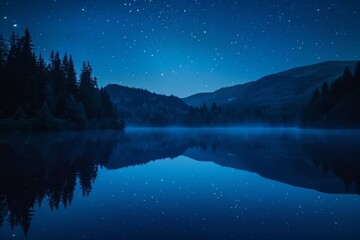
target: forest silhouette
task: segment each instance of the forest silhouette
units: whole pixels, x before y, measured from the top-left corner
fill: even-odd
[[[0,126],[0,130],[16,129],[25,130],[60,130],[97,128],[116,128],[120,129],[124,128],[124,124],[122,120],[118,120],[115,108],[111,101],[107,92],[103,89],[99,89],[97,85],[97,79],[92,76],[92,68],[89,62],[83,62],[82,69],[78,80],[72,56],[66,54],[61,58],[59,52],[51,51],[49,64],[46,62],[41,54],[36,56],[30,33],[27,28],[23,36],[18,36],[13,32],[8,45],[1,35],[0,38],[0,77],[1,81],[0,96],[0,119],[2,119]]]

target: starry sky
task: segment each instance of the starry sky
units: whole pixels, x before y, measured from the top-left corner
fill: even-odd
[[[360,0],[263,0],[259,1],[251,0],[126,0],[111,1],[99,0],[85,1],[57,0],[47,1],[43,0],[31,1],[27,0],[5,1],[0,2],[0,32],[7,40],[13,30],[20,35],[27,26],[32,34],[36,53],[42,53],[48,60],[51,49],[58,50],[62,56],[66,52],[72,54],[79,74],[82,61],[88,60],[92,65],[100,86],[113,83],[142,88],[168,95],[172,94],[183,97],[199,92],[208,92],[223,87],[255,80],[263,76],[293,67],[329,60],[360,60]]]

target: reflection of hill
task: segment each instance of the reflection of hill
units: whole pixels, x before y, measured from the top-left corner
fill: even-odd
[[[109,161],[105,166],[109,169],[116,169],[129,166],[148,163],[148,162],[160,159],[169,158],[174,158],[181,155],[189,146],[189,144],[183,136],[181,132],[177,134],[173,132],[169,133],[162,131],[135,131],[126,135],[125,140],[123,143],[117,145],[112,154]]]
[[[244,170],[256,173],[266,178],[300,187],[314,189],[322,192],[331,193],[360,193],[359,189],[360,183],[360,161],[359,163],[360,150],[357,146],[360,141],[360,137],[347,137],[343,139],[344,136],[325,136],[308,134],[302,135],[283,133],[272,134],[248,135],[243,134],[237,135],[233,134],[227,136],[227,142],[222,142],[222,146],[217,148],[215,152],[211,149],[203,150],[196,148],[187,150],[184,155],[197,160],[207,161],[211,161],[223,166]],[[216,139],[211,139],[207,138],[209,141],[208,146],[216,146]],[[343,140],[336,140],[338,138]]]
[[[135,131],[128,135],[126,141],[122,144],[117,145],[106,167],[110,169],[122,168],[127,166],[146,163],[153,160],[176,157],[180,155],[184,155],[196,160],[213,162],[219,165],[248,171],[256,173],[266,178],[300,187],[313,189],[328,193],[359,193],[360,180],[360,158],[360,150],[356,146],[360,141],[360,137],[337,134],[305,133],[282,131],[269,131],[265,132],[248,130],[229,133],[225,133],[220,130],[195,130],[189,129],[182,131],[149,131],[141,132]]]
[[[223,166],[254,172],[266,178],[296,186],[313,189],[329,193],[360,193],[360,150],[358,146],[360,136],[341,134],[322,134],[318,133],[275,130],[216,130],[176,129],[174,130],[128,130],[124,133],[105,132],[93,133],[86,133],[44,134],[25,136],[6,136],[0,140],[0,226],[7,217],[11,226],[21,225],[26,234],[29,228],[35,204],[39,204],[47,198],[51,208],[58,208],[61,204],[66,207],[71,205],[76,182],[79,181],[84,197],[91,193],[92,185],[96,178],[98,166],[103,166],[109,169],[115,169],[142,164],[159,159],[172,158],[182,155],[201,161],[210,161]]]

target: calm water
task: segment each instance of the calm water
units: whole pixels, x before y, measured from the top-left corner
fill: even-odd
[[[151,130],[147,129],[128,129],[125,133],[112,132],[60,133],[25,135],[0,135],[0,239],[217,239],[360,239],[360,133],[308,131],[277,129],[218,129],[214,130],[178,129]]]

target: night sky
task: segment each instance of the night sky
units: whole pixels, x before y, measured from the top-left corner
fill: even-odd
[[[59,50],[61,55],[67,52],[72,54],[79,72],[82,61],[89,60],[92,65],[100,86],[113,83],[144,88],[160,93],[177,95],[183,97],[199,92],[213,91],[219,88],[258,79],[259,77],[293,67],[329,60],[358,60],[360,56],[360,0],[354,0],[304,0],[300,1],[210,0],[185,0],[171,1],[159,0],[105,1],[69,1],[71,0],[35,1],[25,0],[21,1],[1,1],[0,10],[0,32],[7,40],[13,30],[21,35],[26,27],[30,28],[37,53],[41,52],[48,60],[51,49]]]

